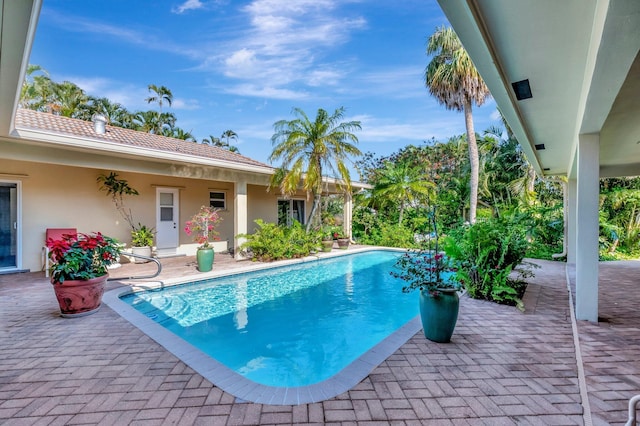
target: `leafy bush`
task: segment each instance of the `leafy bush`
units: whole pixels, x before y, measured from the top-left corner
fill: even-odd
[[[290,226],[277,225],[273,223],[266,223],[262,219],[258,219],[254,222],[259,226],[254,234],[242,234],[237,237],[248,239],[245,243],[241,245],[240,249],[248,254],[252,260],[270,261],[303,257],[308,255],[320,246],[321,233],[317,232],[307,233],[303,226],[297,220]]]
[[[525,227],[516,219],[501,219],[492,218],[472,225],[459,228],[453,231],[449,236],[444,239],[444,250],[451,259],[456,269],[457,279],[465,286],[470,297],[490,300],[501,303],[514,304],[519,304],[525,286],[521,284],[523,279],[533,275],[525,264],[519,270],[514,269],[522,263],[528,246]],[[511,275],[513,271],[517,272],[515,279]]]

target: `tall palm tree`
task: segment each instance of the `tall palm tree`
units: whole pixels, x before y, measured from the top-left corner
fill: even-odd
[[[149,93],[155,93],[144,100],[148,103],[157,103],[159,107],[159,116],[162,112],[162,107],[165,101],[170,107],[173,100],[173,95],[170,89],[164,86],[158,86],[154,84],[150,84],[148,87]]]
[[[362,154],[355,144],[359,139],[351,132],[362,129],[359,121],[339,122],[344,118],[345,108],[339,107],[331,116],[324,109],[318,109],[315,120],[311,121],[302,109],[294,108],[293,113],[297,118],[291,121],[283,120],[274,123],[275,132],[271,139],[274,147],[268,161],[282,160],[282,165],[272,177],[270,187],[279,187],[283,195],[291,195],[295,193],[301,181],[303,189],[313,196],[313,205],[308,217],[306,228],[309,232],[314,221],[318,221],[320,211],[319,207],[323,188],[323,174],[326,170],[342,181],[345,191],[351,191],[350,174],[346,164],[349,156],[358,156]]]
[[[427,55],[434,55],[425,70],[425,77],[426,85],[433,96],[448,109],[464,112],[471,172],[470,179],[470,199],[469,222],[474,223],[476,219],[479,175],[479,158],[477,142],[473,124],[472,109],[473,104],[480,106],[490,94],[488,89],[454,31],[451,27],[440,27],[428,38]]]
[[[227,130],[222,133],[221,138],[225,140],[227,150],[234,152],[237,152],[237,148],[231,145],[229,141],[232,139],[233,140],[237,140],[238,136],[233,130]]]

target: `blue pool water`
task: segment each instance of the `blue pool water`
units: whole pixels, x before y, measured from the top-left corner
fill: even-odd
[[[361,253],[262,271],[247,273],[123,296],[122,300],[228,367],[249,379],[263,385],[289,387],[310,385],[330,378],[418,314],[417,294],[402,294],[403,282],[390,276],[389,272],[400,253],[380,250]]]

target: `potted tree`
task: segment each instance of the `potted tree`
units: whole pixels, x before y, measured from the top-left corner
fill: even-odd
[[[49,258],[51,262],[50,271],[51,280],[60,308],[61,316],[70,318],[94,313],[100,307],[105,284],[108,277],[107,267],[118,261],[121,249],[118,241],[98,232],[89,234],[65,234],[59,239],[49,239],[46,243],[49,250]]]
[[[132,246],[132,253],[142,255],[151,258],[154,235],[154,229],[138,223],[138,226],[133,228],[131,232]],[[134,263],[144,263],[149,262],[149,260],[134,258]]]
[[[196,253],[198,268],[199,272],[207,272],[212,270],[214,259],[214,251],[209,242],[218,240],[218,233],[215,228],[222,218],[220,216],[217,209],[206,206],[202,206],[199,211],[190,220],[185,223],[185,232],[192,237],[194,242],[200,244]]]
[[[429,224],[433,231],[423,244],[422,248],[415,250],[409,250],[398,259],[395,266],[400,271],[392,271],[391,275],[406,281],[407,285],[403,287],[402,291],[408,293],[414,290],[420,290],[419,301],[420,313],[425,337],[433,342],[446,343],[450,341],[457,321],[459,306],[459,299],[458,292],[461,288],[460,283],[455,279],[455,275],[448,266],[448,262],[443,253],[439,251],[436,217],[436,208],[434,207],[428,214]]]

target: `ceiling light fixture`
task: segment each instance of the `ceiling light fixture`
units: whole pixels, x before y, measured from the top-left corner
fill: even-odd
[[[530,86],[528,79],[523,80],[512,83],[512,86],[516,96],[517,100],[522,100],[532,98],[532,94]]]

